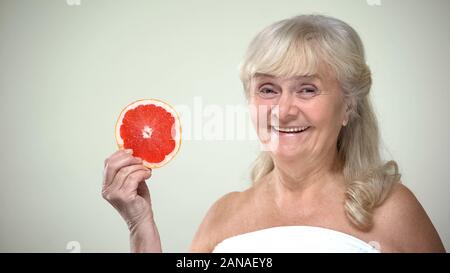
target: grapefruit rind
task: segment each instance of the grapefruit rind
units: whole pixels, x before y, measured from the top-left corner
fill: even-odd
[[[166,155],[164,160],[160,162],[148,162],[143,159],[143,165],[148,168],[157,168],[161,167],[165,165],[175,157],[180,147],[181,143],[181,130],[182,130],[179,116],[172,106],[160,100],[156,99],[142,99],[131,103],[124,108],[120,114],[115,127],[115,138],[119,149],[125,149],[123,140],[120,134],[120,130],[124,116],[129,110],[134,109],[141,105],[146,105],[151,104],[162,107],[174,117],[175,121],[173,125],[172,131],[172,137],[175,142],[175,146],[172,152]],[[173,135],[174,131],[176,135]]]

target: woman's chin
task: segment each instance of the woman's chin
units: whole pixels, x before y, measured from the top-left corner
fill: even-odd
[[[284,161],[288,161],[295,160],[302,156],[302,154],[299,150],[298,152],[298,147],[292,148],[294,147],[291,147],[281,146],[271,152],[272,156],[277,159],[283,160]]]

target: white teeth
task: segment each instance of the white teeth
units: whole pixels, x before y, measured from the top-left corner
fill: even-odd
[[[284,128],[276,126],[273,127],[276,131],[285,132],[291,133],[300,132],[308,128],[309,128],[309,126],[301,127],[288,128]]]

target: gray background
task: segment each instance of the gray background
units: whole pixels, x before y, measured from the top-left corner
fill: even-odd
[[[382,0],[380,6],[370,6],[365,0],[321,1],[280,0],[275,1],[121,1],[81,0],[80,5],[70,5],[74,0],[32,1],[0,0],[0,115],[2,151],[0,155],[1,188],[0,193],[0,252],[66,252],[68,241],[78,241],[82,252],[125,252],[129,250],[127,228],[120,217],[100,196],[104,158],[115,151],[114,126],[121,109],[130,102],[142,98],[161,98],[175,105],[192,105],[194,96],[200,96],[204,104],[231,105],[245,105],[237,68],[251,38],[262,28],[274,21],[302,13],[316,12],[337,17],[351,24],[360,34],[365,44],[374,79],[373,96],[382,131],[386,158],[393,158],[399,162],[404,182],[416,195],[430,216],[448,249],[450,248],[449,189],[450,168],[448,162],[450,151],[448,122],[450,95],[450,37],[448,33],[450,1]],[[248,171],[259,146],[253,141],[212,141],[186,140],[174,161],[162,169],[155,170],[149,183],[164,250],[172,252],[187,251],[193,236],[207,209],[218,198],[231,190],[241,190],[249,186]]]

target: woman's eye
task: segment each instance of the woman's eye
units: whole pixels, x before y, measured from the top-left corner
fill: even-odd
[[[272,89],[268,88],[263,88],[259,91],[262,93],[274,93],[274,91]]]
[[[266,97],[272,97],[279,93],[271,88],[265,87],[260,89],[259,88],[258,92],[261,96]]]
[[[310,98],[316,96],[318,93],[317,89],[310,87],[306,88],[303,88],[297,92],[302,97],[306,98]]]

